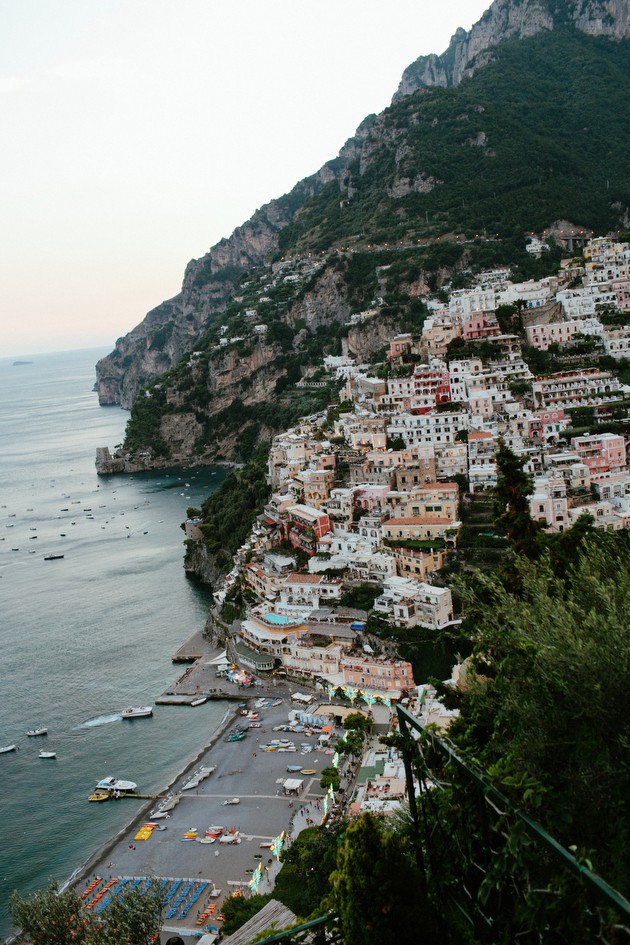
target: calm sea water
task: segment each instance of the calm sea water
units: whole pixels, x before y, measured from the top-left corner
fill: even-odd
[[[27,365],[0,358],[0,746],[16,743],[20,751],[0,755],[0,937],[11,931],[6,900],[14,888],[24,895],[54,879],[63,881],[134,814],[123,805],[91,805],[86,798],[97,779],[110,774],[135,780],[143,793],[159,792],[210,738],[226,711],[223,703],[198,707],[156,706],[153,718],[122,722],[118,713],[123,706],[150,704],[179,674],[170,656],[205,620],[210,594],[184,577],[181,525],[189,506],[197,506],[224,477],[224,470],[174,470],[167,473],[98,478],[94,464],[96,446],[114,445],[122,441],[128,413],[116,407],[100,408],[93,389],[95,363],[105,349],[31,357]],[[27,739],[26,730],[43,724],[49,728],[48,738]],[[37,756],[41,747],[58,752],[56,760],[42,760]],[[64,554],[63,560],[44,561],[49,553]]]

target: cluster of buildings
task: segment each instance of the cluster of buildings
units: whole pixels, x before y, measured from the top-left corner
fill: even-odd
[[[450,590],[436,576],[458,543],[460,488],[473,494],[496,486],[495,454],[500,439],[525,460],[536,487],[529,504],[532,516],[552,532],[564,531],[588,510],[599,528],[617,530],[630,526],[630,477],[626,434],[605,432],[571,436],[575,409],[589,408],[595,421],[629,416],[630,389],[609,371],[578,367],[545,377],[535,377],[521,354],[522,332],[507,333],[500,328],[496,308],[512,304],[523,318],[528,343],[545,349],[551,337],[560,347],[574,344],[576,334],[597,336],[606,352],[620,358],[622,327],[614,330],[597,318],[603,312],[630,313],[630,245],[595,239],[586,247],[584,266],[569,266],[557,277],[514,286],[504,273],[485,274],[477,286],[452,293],[447,304],[435,305],[419,336],[401,335],[391,339],[387,354],[388,370],[355,364],[350,355],[325,359],[324,367],[343,383],[340,403],[274,438],[267,462],[272,495],[224,586],[215,596],[219,605],[237,582],[250,603],[238,639],[239,662],[254,669],[281,671],[372,704],[405,698],[415,687],[410,665],[382,646],[376,653],[364,638],[366,612],[344,607],[344,594],[357,585],[375,588],[371,615],[405,631],[420,629],[440,631],[457,623]],[[449,358],[447,343],[455,337],[488,341],[490,357]]]

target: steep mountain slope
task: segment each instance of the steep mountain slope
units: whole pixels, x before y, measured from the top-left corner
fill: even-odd
[[[624,0],[582,0],[575,2],[568,0],[496,0],[469,32],[459,29],[453,37],[447,50],[440,56],[434,54],[420,57],[405,70],[393,101],[398,101],[420,88],[436,86],[445,87],[456,86],[466,76],[470,76],[492,58],[494,48],[509,39],[523,39],[556,29],[571,26],[578,31],[591,36],[602,36],[617,40],[630,36],[630,9]]]
[[[335,163],[256,214],[249,223],[205,257],[188,265],[182,295],[158,308],[97,367],[101,402],[120,400],[129,406],[140,388],[150,380],[150,388],[135,401],[125,446],[133,468],[247,456],[253,447],[299,415],[321,408],[333,394],[331,387],[295,387],[302,377],[315,371],[323,354],[349,352],[368,359],[394,331],[419,329],[426,311],[423,300],[453,274],[499,264],[513,266],[520,277],[540,276],[560,258],[557,253],[536,264],[524,251],[526,231],[540,231],[562,218],[589,231],[604,232],[627,223],[630,191],[626,170],[630,138],[630,42],[588,36],[572,28],[558,28],[527,39],[511,40],[493,49],[491,62],[456,87],[419,89],[366,122]],[[368,310],[370,315],[350,325],[352,314]]]
[[[186,268],[181,293],[151,310],[140,324],[125,336],[117,340],[115,350],[96,364],[97,386],[100,404],[120,403],[123,407],[131,407],[137,392],[151,379],[163,373],[178,362],[182,355],[191,350],[199,336],[209,325],[216,314],[224,310],[228,298],[244,272],[261,265],[277,250],[279,232],[290,222],[295,212],[309,198],[320,192],[359,151],[361,143],[371,123],[371,119],[366,119],[345,146],[337,159],[325,165],[315,174],[298,183],[289,193],[263,206],[227,239],[223,239],[204,256],[190,261]]]
[[[297,244],[307,246],[308,221],[313,219],[313,200],[321,199],[327,209],[326,224],[313,233],[317,246],[327,246],[353,235],[369,242],[399,238],[397,232],[407,233],[409,226],[390,233],[392,218],[414,215],[414,233],[434,237],[445,228],[420,224],[447,222],[455,231],[468,227],[473,230],[493,225],[475,206],[468,205],[468,214],[449,213],[445,222],[428,215],[450,202],[465,209],[466,201],[450,191],[441,166],[451,146],[446,122],[451,122],[456,146],[468,143],[469,156],[476,147],[484,175],[502,181],[501,160],[487,161],[501,133],[512,137],[513,128],[498,129],[488,144],[490,114],[481,122],[478,102],[472,101],[451,116],[437,113],[431,118],[432,129],[441,122],[439,133],[428,136],[427,120],[408,114],[409,126],[415,125],[414,134],[402,134],[393,109],[366,119],[337,156],[314,175],[299,183],[289,194],[264,206],[227,240],[222,240],[205,256],[188,264],[180,294],[153,309],[136,329],[117,341],[114,351],[97,364],[97,386],[100,402],[130,407],[140,387],[177,363],[224,307],[242,273],[262,263],[277,250],[282,233],[282,248],[288,249]],[[445,55],[423,57],[407,69],[394,100],[403,104],[408,96],[424,86],[453,86],[497,57],[497,50],[504,41],[558,30],[608,38],[594,55],[592,79],[596,79],[601,55],[606,78],[598,84],[614,99],[619,90],[613,88],[617,78],[608,73],[607,62],[615,45],[610,40],[625,40],[630,34],[630,14],[626,0],[497,0],[469,33],[458,30]],[[573,87],[583,65],[566,61],[562,90],[550,85],[539,94],[556,100],[562,114],[565,94],[576,121],[569,123],[562,141],[546,142],[521,136],[521,146],[540,152],[540,170],[554,172],[553,189],[559,182],[566,153],[574,156],[583,143],[571,136],[580,130],[589,131],[577,108],[590,100],[590,82]],[[527,87],[540,63],[531,62],[523,74],[505,75],[504,101],[511,84],[524,92],[520,102],[526,109],[525,119],[536,132],[535,103],[528,102]],[[400,201],[381,214],[381,200],[378,192],[384,157],[389,149],[397,169],[382,186],[390,201]],[[421,135],[434,143],[433,153],[418,160],[413,156]],[[616,111],[613,101],[609,102],[615,123],[624,114],[625,100]],[[508,103],[518,133],[521,119],[514,104]],[[564,133],[563,125],[547,124],[547,134]],[[555,60],[554,49],[549,49],[543,73]],[[501,191],[492,186],[492,200],[502,202]],[[468,174],[476,174],[473,162],[466,161]],[[370,216],[366,201],[380,210]],[[299,212],[311,200],[305,220]],[[549,208],[546,224],[558,215]],[[290,223],[295,223],[295,232],[284,232]],[[523,191],[521,201],[524,205],[530,196]],[[591,124],[591,146],[596,132]]]

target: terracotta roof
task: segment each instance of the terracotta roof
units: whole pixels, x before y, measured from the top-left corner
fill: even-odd
[[[324,575],[316,574],[306,574],[293,572],[287,576],[284,583],[293,583],[316,584],[321,583]]]

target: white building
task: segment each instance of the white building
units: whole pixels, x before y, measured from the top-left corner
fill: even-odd
[[[447,588],[441,588],[409,578],[396,576],[388,578],[384,585],[383,594],[374,601],[374,609],[387,617],[395,625],[408,628],[419,626],[435,629],[442,629],[454,623],[451,591]]]

